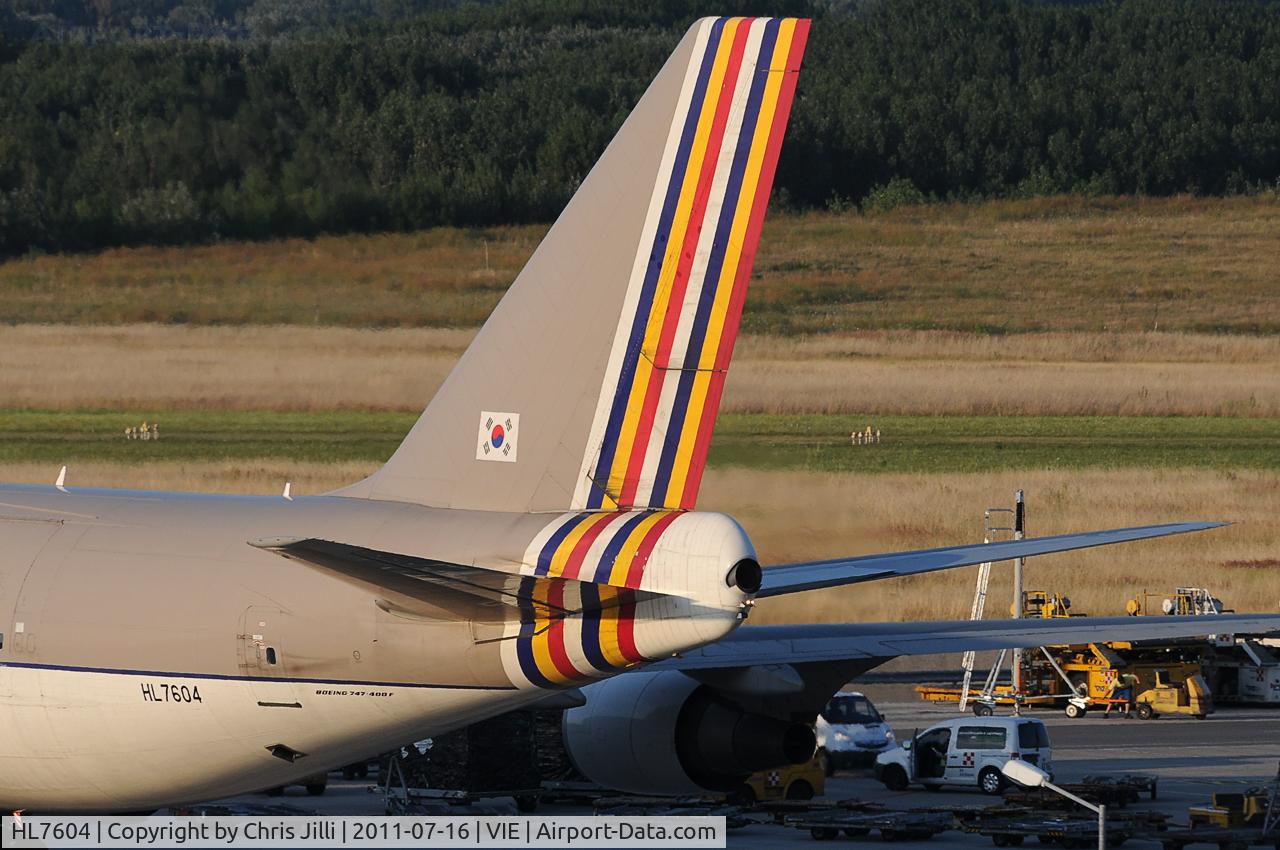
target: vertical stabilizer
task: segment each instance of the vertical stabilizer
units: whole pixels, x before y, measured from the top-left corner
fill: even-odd
[[[709,18],[697,22],[687,33],[393,457],[376,474],[339,494],[482,510],[527,511],[628,507],[694,507],[810,23],[800,19]]]

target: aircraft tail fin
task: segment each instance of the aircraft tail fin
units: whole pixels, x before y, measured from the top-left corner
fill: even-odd
[[[692,26],[395,454],[379,472],[337,494],[479,510],[536,511],[642,507],[688,509],[694,507],[808,31],[807,19],[707,18]]]

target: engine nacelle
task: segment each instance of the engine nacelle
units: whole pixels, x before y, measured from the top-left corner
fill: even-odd
[[[564,712],[564,745],[577,769],[593,782],[628,793],[666,795],[733,790],[755,771],[804,762],[811,758],[817,745],[810,725],[746,712],[705,686],[676,671],[628,673],[584,688],[587,705]]]

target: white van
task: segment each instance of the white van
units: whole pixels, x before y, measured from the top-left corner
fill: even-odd
[[[834,695],[815,721],[815,732],[819,750],[825,757],[828,773],[853,767],[869,767],[873,764],[877,755],[896,744],[894,734],[888,724],[870,700],[859,692],[842,692]]]
[[[903,790],[914,782],[933,789],[946,785],[975,785],[986,794],[999,794],[1006,783],[1000,769],[1009,760],[1022,759],[1052,774],[1051,749],[1047,728],[1041,720],[1021,717],[983,717],[953,719],[934,725],[902,745],[878,756],[875,765],[875,776],[891,790]]]

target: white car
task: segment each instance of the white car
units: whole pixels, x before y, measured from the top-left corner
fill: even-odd
[[[903,790],[914,783],[933,789],[946,785],[975,785],[986,794],[999,794],[1006,784],[1001,769],[1009,760],[1021,759],[1052,774],[1051,747],[1047,729],[1041,720],[1022,717],[981,717],[949,720],[932,726],[902,745],[877,756],[874,775],[891,790]]]
[[[815,733],[820,751],[825,753],[828,773],[846,768],[871,766],[879,753],[895,746],[896,740],[891,728],[869,699],[861,693],[841,692],[834,695],[815,721]]]

